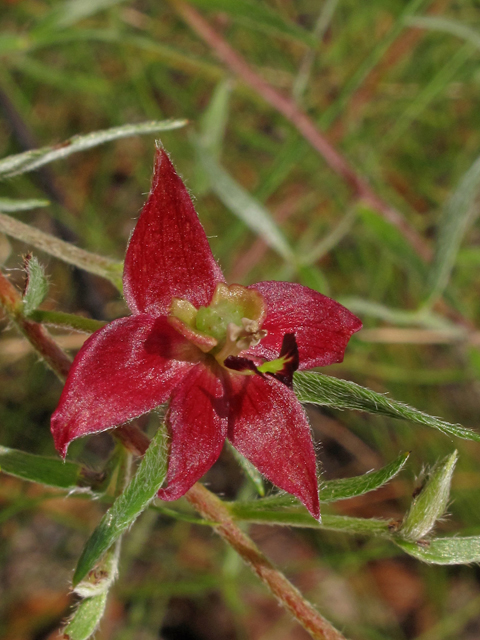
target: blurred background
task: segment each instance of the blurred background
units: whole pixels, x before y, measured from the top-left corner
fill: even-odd
[[[0,158],[33,147],[60,143],[72,135],[151,119],[188,118],[189,125],[160,137],[191,192],[214,253],[229,280],[245,284],[267,279],[299,281],[342,302],[363,319],[365,329],[351,340],[344,363],[325,370],[452,421],[478,429],[480,401],[480,360],[478,322],[480,315],[480,235],[475,162],[480,150],[480,3],[476,0],[372,0],[367,3],[345,0],[196,1],[188,5],[148,0],[3,0],[0,5]],[[304,639],[309,636],[287,615],[211,529],[147,511],[125,538],[119,580],[113,588],[97,640],[263,640]],[[480,638],[480,573],[476,567],[424,566],[386,542],[323,532],[254,525],[248,531],[261,548],[346,636],[356,639],[431,640]],[[73,603],[68,584],[81,549],[103,513],[103,506],[83,500],[55,498],[44,488],[4,475],[0,477],[0,636],[5,640],[54,640]],[[406,470],[384,489],[330,508],[335,512],[363,517],[402,518],[424,468],[458,448],[460,456],[453,482],[449,516],[437,527],[438,534],[480,534],[480,447],[415,425],[360,413],[310,409],[310,416],[325,478],[354,476],[387,463],[402,451],[412,451]],[[50,206],[14,214],[17,218],[89,250],[120,260],[150,186],[155,136],[147,134],[109,143],[0,184],[0,198],[47,198]],[[48,422],[62,387],[0,314],[0,444],[44,455],[55,455]],[[51,289],[44,307],[109,320],[127,313],[125,305],[109,282],[75,270],[39,251],[34,251],[47,270]],[[227,450],[206,478],[211,489],[230,499],[246,491],[244,478]],[[0,263],[20,289],[23,285],[22,258],[30,247],[0,234]],[[93,467],[101,465],[113,447],[108,435],[76,441],[69,455]],[[82,334],[55,331],[63,345],[74,353],[85,339]],[[226,41],[234,55],[217,57]],[[241,60],[243,77],[231,66]],[[314,132],[304,126],[307,113]]]

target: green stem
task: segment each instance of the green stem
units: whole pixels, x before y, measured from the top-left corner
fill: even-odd
[[[109,259],[84,250],[41,231],[0,212],[0,232],[20,240],[72,265],[109,280],[118,290],[122,292],[122,282],[121,277],[123,266],[121,262]]]
[[[30,313],[28,317],[29,319],[38,323],[60,327],[67,327],[85,333],[92,333],[106,325],[106,322],[100,321],[71,314],[61,312],[37,309]]]

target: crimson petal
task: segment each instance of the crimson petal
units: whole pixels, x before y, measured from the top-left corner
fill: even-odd
[[[85,343],[75,359],[69,374],[57,408],[51,419],[51,428],[57,450],[65,458],[68,446],[73,439],[112,428],[144,413],[165,402],[171,393],[188,371],[203,355],[172,328],[164,318],[156,319],[144,314],[116,320],[93,334]]]
[[[230,400],[230,409],[228,437],[234,447],[254,465],[267,479],[280,488],[297,497],[306,507],[315,519],[320,519],[320,513],[315,454],[309,425],[305,414],[293,391],[276,379],[257,376],[240,377],[232,375],[233,394]]]
[[[204,475],[219,457],[226,437],[227,427],[227,403],[219,369],[215,364],[213,369],[200,363],[192,369],[173,393],[167,417],[167,423],[171,436],[171,445],[166,488],[159,491],[159,498],[169,501],[178,499],[188,491],[194,483]]]
[[[352,334],[361,329],[362,323],[358,318],[342,305],[318,292],[298,284],[284,282],[268,281],[258,283],[249,287],[258,291],[263,297],[267,307],[267,316],[261,327],[269,332],[259,345],[248,350],[247,355],[263,357],[270,360],[278,357],[285,334],[294,333],[298,346],[300,362],[299,366],[300,370],[324,366],[342,361],[346,346]]]
[[[223,275],[211,252],[208,241],[187,191],[164,149],[158,149],[152,189],[131,237],[126,254],[123,279],[125,297],[132,313],[147,313],[158,316],[168,314],[173,296],[187,300],[197,307],[209,304],[217,283],[224,281]]]

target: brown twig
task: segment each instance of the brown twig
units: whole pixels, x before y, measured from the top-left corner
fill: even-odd
[[[270,105],[287,119],[313,148],[318,151],[332,170],[336,173],[350,186],[356,197],[375,210],[401,231],[423,259],[427,260],[431,259],[431,250],[422,237],[417,233],[397,210],[392,207],[376,194],[365,179],[360,175],[326,138],[309,116],[299,108],[291,98],[280,93],[253,70],[248,64],[211,26],[198,11],[182,0],[169,0],[173,7],[198,36],[202,38],[225,64]]]
[[[261,553],[250,538],[235,524],[224,504],[203,486],[197,483],[186,495],[187,499],[202,516],[218,524],[215,528],[219,535],[234,548],[280,601],[310,633],[316,640],[345,640],[344,636],[330,625],[286,578]],[[0,271],[0,304],[34,348],[58,376],[63,381],[66,377],[72,362],[41,325],[25,319],[22,313],[22,300],[17,290]],[[132,423],[115,428],[114,435],[131,453],[139,456],[143,455],[149,446],[149,441],[146,435]]]
[[[3,273],[0,272],[0,305],[3,306],[7,314],[14,322],[23,335],[27,338],[34,348],[61,380],[65,379],[71,364],[71,360],[67,355],[56,343],[42,325],[28,320],[22,315],[22,301],[20,296],[16,289]]]
[[[269,589],[315,639],[322,640],[345,640],[343,635],[318,613],[312,605],[304,599],[299,591],[269,562],[252,541],[234,522],[225,504],[202,485],[197,483],[189,490],[185,496],[190,503],[205,519],[216,522],[215,530],[242,558],[246,562]]]

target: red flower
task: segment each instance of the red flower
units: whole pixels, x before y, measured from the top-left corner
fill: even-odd
[[[317,292],[297,284],[269,281],[247,287],[225,284],[222,271],[214,259],[205,234],[186,189],[164,150],[158,150],[152,190],[131,237],[125,258],[124,289],[131,316],[115,320],[89,337],[76,357],[51,424],[55,445],[63,458],[72,439],[116,427],[169,401],[167,423],[171,439],[167,485],[158,494],[163,500],[175,500],[184,494],[217,460],[226,438],[275,485],[299,498],[316,519],[320,516],[315,455],[307,417],[289,385],[294,368],[307,369],[341,361],[350,336],[362,327],[360,321],[343,306]]]

